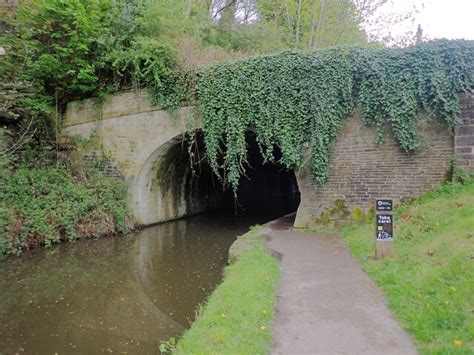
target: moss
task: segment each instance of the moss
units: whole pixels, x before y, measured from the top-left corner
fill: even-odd
[[[366,216],[366,222],[368,222],[368,223],[374,220],[375,218],[375,206],[371,206],[368,210]]]
[[[351,217],[352,221],[359,223],[364,222],[366,219],[366,217],[363,212],[360,208],[357,207],[352,210]]]
[[[334,207],[327,209],[321,213],[319,218],[313,215],[309,218],[314,222],[315,225],[320,225],[327,226],[334,223],[335,220],[342,221],[346,220],[350,220],[350,216],[351,214],[346,205],[345,200],[341,199],[337,199],[334,203]]]
[[[325,225],[325,226],[329,225],[332,221],[331,216],[329,211],[327,211],[321,213],[320,218],[317,218],[316,220],[316,224],[321,225]]]
[[[336,199],[334,203],[334,207],[328,210],[329,213],[333,220],[334,219],[346,219],[350,216],[350,212],[347,207],[344,199]]]

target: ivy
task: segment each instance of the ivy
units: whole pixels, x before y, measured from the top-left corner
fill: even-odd
[[[401,147],[408,152],[415,150],[420,142],[417,127],[420,111],[427,111],[428,119],[444,121],[450,129],[457,123],[460,110],[459,103],[459,93],[469,91],[474,87],[474,43],[470,41],[454,41],[440,40],[401,49],[346,47],[324,49],[309,53],[289,51],[278,54],[250,58],[234,62],[226,62],[208,68],[198,73],[196,85],[197,104],[202,115],[205,148],[211,167],[224,183],[230,185],[236,192],[241,177],[248,167],[245,133],[249,130],[254,131],[262,156],[269,162],[275,162],[274,150],[276,146],[283,152],[279,162],[289,169],[295,169],[305,162],[304,152],[307,147],[315,183],[322,184],[327,179],[331,147],[343,123],[344,118],[352,115],[356,107],[360,106],[363,124],[377,128],[377,142],[382,143],[387,122]]]

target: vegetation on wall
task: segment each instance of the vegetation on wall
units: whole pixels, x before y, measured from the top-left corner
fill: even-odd
[[[7,53],[0,57],[0,100],[4,103],[0,108],[0,124],[4,119],[13,120],[21,133],[30,127],[37,145],[43,146],[47,140],[57,146],[61,123],[61,112],[69,101],[134,87],[148,87],[155,102],[171,110],[193,93],[188,84],[190,76],[188,70],[227,59],[272,52],[288,48],[311,49],[339,44],[367,44],[367,36],[362,27],[383,4],[384,0],[354,1],[339,0],[328,2],[324,0],[287,1],[285,6],[278,1],[257,0],[74,0],[24,0],[11,12],[0,9],[0,45]]]
[[[0,57],[0,101],[4,102],[0,109],[0,123],[6,121],[39,152],[54,148],[58,151],[62,112],[69,101],[92,96],[99,96],[122,89],[147,87],[154,102],[166,109],[174,110],[181,103],[194,96],[193,84],[194,76],[191,72],[203,64],[214,63],[223,59],[265,53],[290,47],[304,49],[347,43],[365,44],[367,39],[361,25],[383,3],[379,0],[369,1],[370,6],[364,3],[340,1],[330,3],[319,0],[301,2],[289,1],[286,6],[266,0],[251,1],[219,0],[208,1],[198,0],[71,0],[30,0],[21,2],[14,14],[1,12],[0,45],[7,53]]]
[[[18,10],[17,16],[9,22],[8,30],[0,38],[0,43],[6,50],[6,55],[1,59],[0,77],[2,81],[0,88],[0,98],[6,102],[2,115],[15,119],[35,118],[35,123],[43,122],[57,131],[53,111],[60,115],[66,103],[74,99],[87,97],[117,90],[122,87],[152,84],[143,78],[153,78],[153,85],[158,88],[161,82],[168,79],[177,65],[177,55],[173,52],[169,41],[152,38],[146,25],[142,23],[144,8],[140,2],[130,2],[122,0],[113,3],[107,0],[66,1],[53,0],[25,2]]]
[[[211,167],[224,183],[229,184],[235,191],[247,168],[247,148],[245,140],[245,132],[250,129],[255,131],[262,155],[268,161],[274,161],[273,148],[280,147],[282,154],[281,163],[289,169],[297,168],[305,162],[304,148],[309,148],[309,157],[315,182],[321,185],[328,177],[328,163],[332,144],[345,118],[353,113],[357,105],[361,106],[362,120],[366,125],[377,127],[377,141],[381,144],[387,123],[402,148],[408,152],[417,148],[420,143],[417,127],[420,118],[418,114],[424,109],[428,114],[427,119],[440,119],[451,128],[457,122],[460,111],[458,94],[474,89],[474,43],[469,41],[442,41],[425,43],[402,49],[374,49],[354,47],[330,48],[307,53],[289,51],[274,55],[255,57],[235,62],[222,63],[211,67],[199,74],[196,85],[197,101],[203,118],[205,147]]]
[[[282,151],[281,163],[288,168],[297,168],[310,159],[315,181],[321,185],[327,177],[331,146],[345,118],[360,104],[364,123],[377,127],[379,143],[388,121],[403,150],[412,151],[419,145],[417,130],[417,112],[425,110],[433,117],[439,117],[452,128],[459,112],[458,93],[473,88],[474,58],[473,43],[466,41],[438,41],[401,49],[350,47],[320,49],[308,53],[303,50],[340,43],[366,43],[366,35],[360,26],[381,5],[382,1],[368,1],[373,5],[365,9],[358,0],[345,7],[346,2],[333,2],[330,7],[326,1],[289,2],[287,7],[270,1],[194,0],[153,1],[131,0],[29,0],[21,3],[16,13],[1,20],[0,45],[7,53],[0,57],[0,124],[6,126],[13,143],[0,149],[2,173],[8,181],[16,180],[15,174],[25,174],[22,165],[61,175],[67,169],[61,160],[61,113],[68,101],[91,96],[100,96],[122,89],[147,87],[154,102],[171,111],[186,101],[199,106],[203,120],[206,153],[214,172],[235,191],[248,166],[245,131],[254,130],[265,161],[274,161],[275,146]],[[204,69],[197,69],[196,47],[213,55],[203,56],[208,64],[217,60],[263,53],[285,48],[298,48],[304,51],[290,51],[218,64]],[[6,197],[0,201],[0,229],[11,225],[12,207],[6,207]],[[46,232],[41,240],[55,240],[54,233]],[[80,184],[84,181],[70,174],[70,182]],[[4,189],[12,187],[6,181]],[[306,147],[310,155],[303,155]]]

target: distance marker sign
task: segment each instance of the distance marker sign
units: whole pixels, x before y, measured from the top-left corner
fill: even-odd
[[[376,217],[376,240],[379,241],[392,241],[393,239],[393,216],[388,214],[378,214]]]

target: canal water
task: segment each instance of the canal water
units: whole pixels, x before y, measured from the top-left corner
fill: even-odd
[[[161,341],[182,334],[194,317],[195,311],[222,279],[222,271],[227,262],[229,247],[238,235],[245,233],[251,225],[265,222],[282,215],[285,211],[280,208],[275,208],[256,215],[240,214],[236,216],[233,211],[202,215],[150,227],[124,237],[105,238],[97,240],[84,240],[57,246],[47,250],[37,250],[0,262],[0,354],[67,354],[71,353],[84,354],[113,353],[140,354],[157,353]]]

